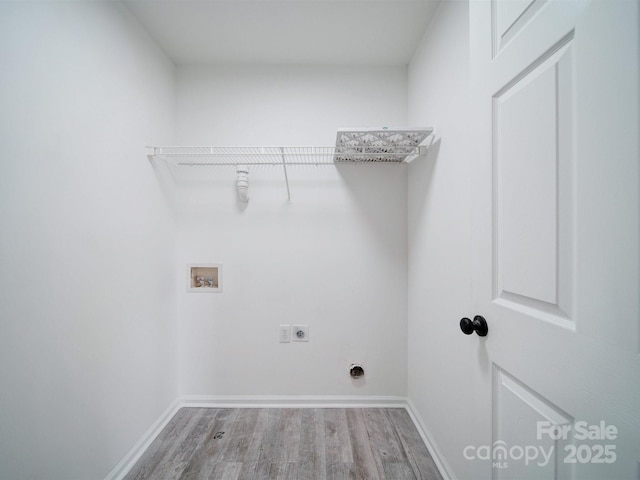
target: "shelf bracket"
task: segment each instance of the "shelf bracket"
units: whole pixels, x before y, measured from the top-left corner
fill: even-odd
[[[280,146],[281,157],[282,155],[282,161],[287,192],[288,197],[288,201],[291,201],[290,189],[289,185],[288,178],[284,148]]]

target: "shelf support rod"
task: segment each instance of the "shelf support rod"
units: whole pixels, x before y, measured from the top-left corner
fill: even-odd
[[[290,190],[288,181],[288,177],[286,163],[284,151],[284,147],[280,147],[281,157],[282,155],[282,161],[284,173],[285,181],[287,190],[288,200],[289,202],[291,199]]]

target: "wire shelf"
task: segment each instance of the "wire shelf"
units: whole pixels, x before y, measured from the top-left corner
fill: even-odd
[[[375,164],[405,164],[426,153],[430,145],[421,145],[429,137],[433,143],[433,128],[414,128],[392,129],[384,127],[379,129],[349,129],[337,131],[336,146],[319,147],[315,146],[306,147],[302,146],[226,146],[221,147],[211,146],[147,146],[147,155],[150,159],[158,159],[173,167],[241,166],[264,165],[282,166],[289,199],[290,195],[287,167],[297,165]]]
[[[291,147],[232,147],[186,146],[158,146],[149,148],[148,155],[162,160],[176,166],[241,165],[330,165],[338,163],[407,163],[419,156],[425,154],[428,147],[424,146],[407,146],[393,147],[377,146]]]

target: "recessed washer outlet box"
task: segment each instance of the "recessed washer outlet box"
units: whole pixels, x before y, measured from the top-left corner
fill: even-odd
[[[222,292],[222,264],[217,264],[204,263],[200,264],[193,264],[187,265],[187,292],[200,292],[217,293]]]

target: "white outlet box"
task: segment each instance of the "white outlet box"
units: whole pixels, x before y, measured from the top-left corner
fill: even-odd
[[[279,330],[279,342],[282,343],[290,343],[291,341],[291,326],[289,325],[280,325]]]
[[[292,328],[292,340],[296,342],[309,342],[309,326],[305,325],[294,325]]]

